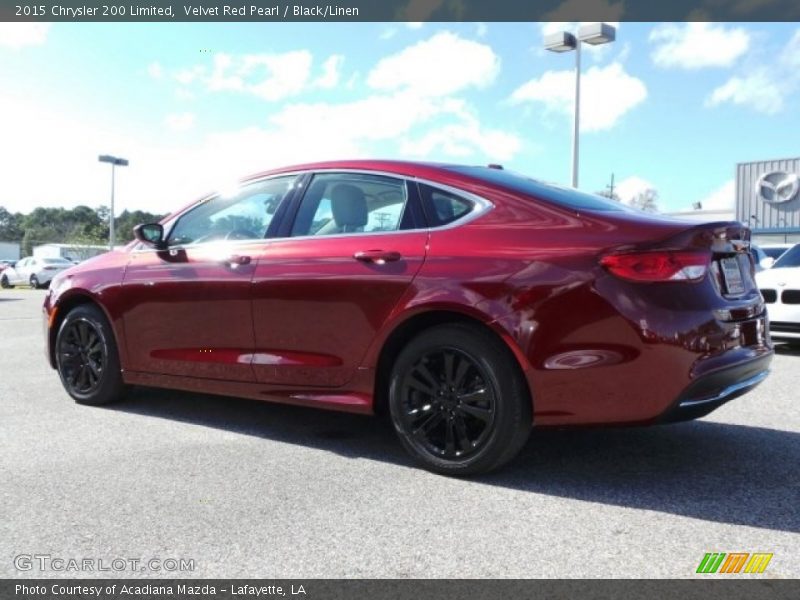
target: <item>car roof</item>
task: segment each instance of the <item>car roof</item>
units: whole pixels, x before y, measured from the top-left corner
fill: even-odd
[[[442,175],[446,174],[453,175],[453,171],[447,171],[448,167],[461,166],[455,164],[445,163],[378,159],[351,159],[347,160],[338,160],[314,162],[281,167],[257,173],[247,177],[242,181],[247,181],[273,175],[303,171],[342,169],[351,169],[371,171],[384,171],[400,175],[411,176]]]

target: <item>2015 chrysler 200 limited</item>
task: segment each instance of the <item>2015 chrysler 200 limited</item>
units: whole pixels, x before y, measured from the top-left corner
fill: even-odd
[[[79,403],[102,404],[119,399],[130,384],[190,390],[363,413],[388,411],[402,444],[424,467],[447,474],[471,474],[493,470],[516,456],[533,427],[609,424],[646,424],[700,417],[764,380],[772,355],[763,301],[754,283],[748,228],[737,222],[699,224],[661,218],[630,209],[616,202],[543,183],[496,168],[381,161],[341,161],[279,169],[244,180],[235,193],[211,195],[156,223],[136,227],[137,240],[121,251],[104,254],[56,276],[44,304],[48,357],[70,395]]]

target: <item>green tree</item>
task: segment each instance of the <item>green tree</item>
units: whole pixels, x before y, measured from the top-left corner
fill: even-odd
[[[24,232],[22,225],[23,215],[20,213],[12,213],[3,207],[0,207],[0,240],[5,241],[19,241],[23,236]]]
[[[126,208],[115,220],[115,232],[116,238],[119,243],[125,243],[133,239],[133,228],[137,225],[147,223],[152,223],[160,221],[164,215],[160,215],[141,210],[129,211]]]

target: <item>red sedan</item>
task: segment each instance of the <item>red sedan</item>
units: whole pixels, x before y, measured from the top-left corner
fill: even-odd
[[[487,472],[511,460],[525,443],[532,427],[657,423],[701,417],[764,380],[773,355],[763,302],[755,283],[748,228],[737,222],[697,224],[642,213],[610,200],[534,180],[499,168],[384,161],[339,161],[279,169],[244,180],[235,192],[207,196],[157,223],[137,226],[137,240],[121,251],[104,254],[61,273],[53,281],[44,305],[48,357],[68,392],[78,403],[103,404],[122,398],[127,385],[157,386],[365,413],[389,413],[402,444],[425,468],[453,475]]]

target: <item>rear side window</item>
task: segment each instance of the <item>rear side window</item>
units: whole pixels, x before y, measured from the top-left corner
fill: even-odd
[[[496,185],[501,186],[515,192],[541,199],[574,210],[612,211],[625,212],[637,212],[619,202],[570,188],[542,182],[510,171],[484,167],[468,166],[454,166],[447,169]]]
[[[435,188],[425,184],[420,184],[419,188],[426,217],[431,227],[436,227],[448,224],[456,221],[470,212],[474,208],[474,203],[464,198],[446,191]]]

